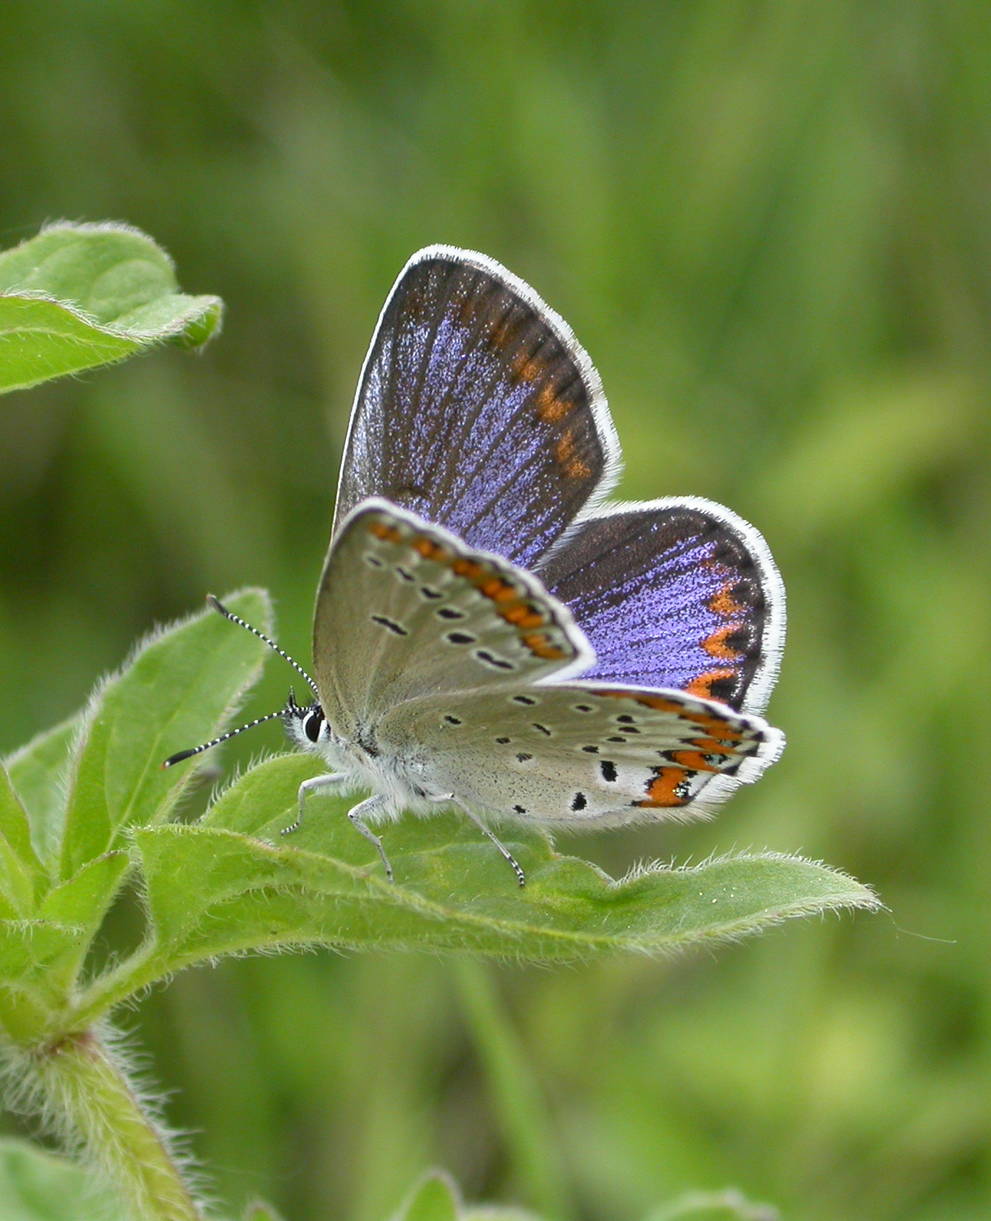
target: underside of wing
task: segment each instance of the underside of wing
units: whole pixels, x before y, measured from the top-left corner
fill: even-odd
[[[609,682],[678,689],[698,697],[721,700],[736,709],[762,713],[778,673],[785,628],[784,588],[769,550],[758,531],[729,510],[698,497],[617,506],[583,521],[538,570],[550,593],[568,605],[596,652],[596,662],[584,677]]]
[[[594,657],[566,607],[550,597],[536,579],[498,556],[470,548],[452,534],[382,500],[364,501],[347,519],[330,547],[317,595],[314,628],[314,671],[322,705],[330,723],[342,734],[352,735],[356,725],[373,726],[396,704],[434,693],[534,682],[551,675],[566,677],[583,672]]]
[[[548,682],[524,689],[477,692],[419,701],[396,711],[382,723],[382,733],[401,754],[409,740],[425,747],[424,784],[433,792],[449,790],[459,803],[498,818],[521,819],[559,826],[599,827],[666,818],[681,819],[706,814],[740,784],[756,780],[783,748],[783,735],[760,718],[737,713],[723,704],[678,692],[616,687],[605,684]]]
[[[527,285],[485,255],[437,245],[417,253],[402,272],[384,308],[360,377],[341,474],[335,529],[362,499],[381,496],[458,535],[473,547],[499,554],[528,569],[544,554],[589,501],[605,494],[615,477],[620,451],[597,373],[566,323]]]

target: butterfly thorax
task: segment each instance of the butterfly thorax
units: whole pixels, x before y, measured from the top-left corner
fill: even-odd
[[[434,793],[423,781],[424,760],[415,749],[402,751],[395,744],[380,740],[376,726],[370,723],[356,725],[353,732],[346,735],[335,729],[326,718],[318,703],[304,708],[292,707],[285,719],[286,732],[292,742],[301,749],[316,754],[328,764],[334,773],[345,778],[342,788],[351,791],[367,789],[386,798],[381,814],[385,818],[397,818],[405,811],[423,814],[436,812],[448,794]]]

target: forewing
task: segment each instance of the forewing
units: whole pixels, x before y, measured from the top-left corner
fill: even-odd
[[[547,589],[569,606],[596,652],[596,661],[585,678],[651,687],[677,688],[695,696],[723,701],[737,709],[762,712],[777,676],[785,626],[784,588],[766,543],[756,529],[723,507],[696,497],[623,506],[584,521],[539,570]]]
[[[394,710],[382,725],[382,736],[401,750],[407,741],[421,744],[425,752],[424,781],[430,792],[451,792],[459,803],[497,817],[527,819],[550,825],[605,826],[662,818],[681,819],[708,812],[741,783],[754,781],[783,749],[783,735],[760,718],[734,712],[722,703],[697,699],[682,692],[624,688],[592,683],[553,684],[428,699]]]
[[[592,661],[592,653],[566,607],[549,597],[537,579],[501,558],[469,547],[452,534],[386,502],[372,499],[359,506],[344,522],[329,551],[317,595],[314,628],[314,672],[323,708],[335,730],[350,736],[357,726],[375,725],[395,704],[428,694],[532,682],[553,674],[564,677],[582,672]]]
[[[451,530],[473,547],[499,554],[528,569],[554,542],[591,498],[604,495],[616,474],[619,449],[597,373],[566,323],[525,284],[485,255],[439,246],[420,251],[403,270],[384,308],[360,377],[341,474],[335,530],[350,510],[366,497],[381,496]]]

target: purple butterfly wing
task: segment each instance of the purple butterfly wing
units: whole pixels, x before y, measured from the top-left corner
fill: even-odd
[[[496,552],[525,568],[533,567],[591,500],[604,495],[615,477],[619,450],[597,373],[569,328],[528,286],[486,256],[447,247],[430,247],[416,254],[403,270],[384,308],[360,378],[341,475],[334,530],[355,505],[369,496],[381,496],[460,536],[470,547]]]
[[[785,608],[783,585],[766,543],[754,528],[723,507],[701,499],[689,498],[622,506],[579,523],[574,532],[537,570],[551,594],[567,604],[595,650],[596,662],[583,678],[654,688],[675,688],[703,698],[717,699],[748,713],[761,713],[776,680],[784,638]]]

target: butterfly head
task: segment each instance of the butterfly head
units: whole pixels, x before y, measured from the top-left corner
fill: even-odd
[[[300,705],[296,700],[294,690],[290,688],[286,705],[281,714],[287,735],[293,743],[302,749],[311,749],[322,741],[330,738],[330,728],[319,701],[306,705]]]
[[[197,746],[173,754],[161,764],[166,769],[184,760],[201,753],[249,729],[276,718],[281,718],[290,740],[305,750],[330,739],[330,729],[318,699],[309,705],[301,706],[296,701],[294,692],[291,687],[285,708],[264,715]],[[290,655],[266,635],[229,610],[214,595],[208,595],[207,604],[220,615],[254,635],[277,653],[303,677],[317,698],[318,694],[316,683]]]

